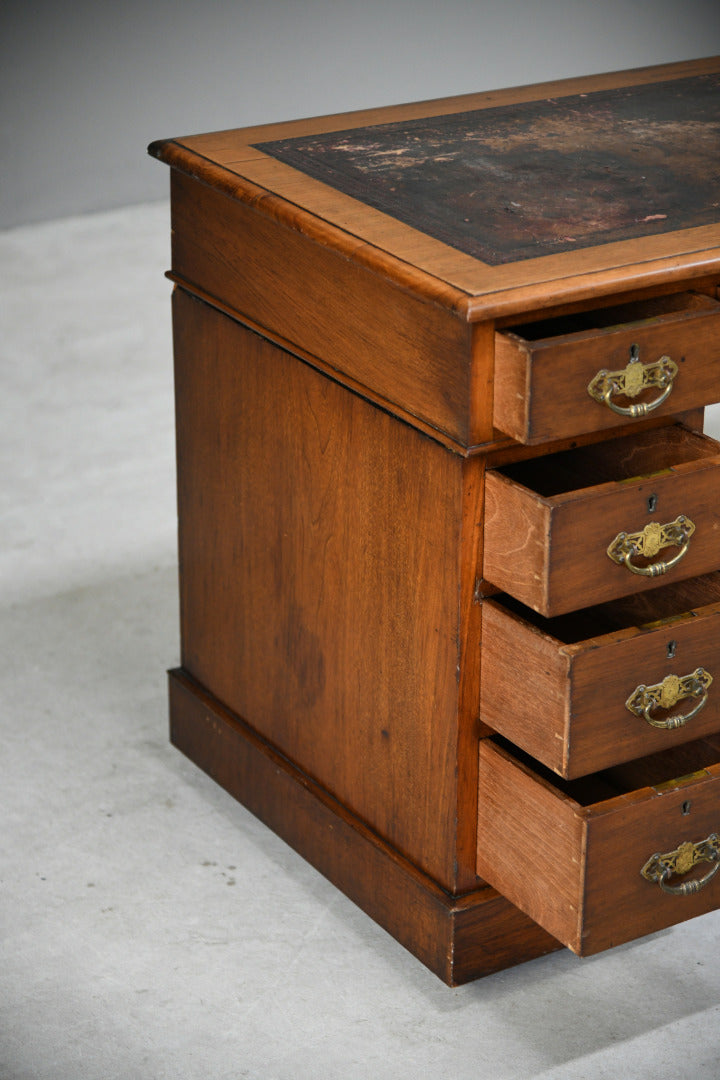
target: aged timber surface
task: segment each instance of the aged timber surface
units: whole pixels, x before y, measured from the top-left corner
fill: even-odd
[[[492,265],[720,222],[720,75],[711,74],[620,88],[257,144],[265,153],[457,249]]]

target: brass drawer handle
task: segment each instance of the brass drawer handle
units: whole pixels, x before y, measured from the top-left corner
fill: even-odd
[[[673,522],[663,525],[653,522],[649,523],[642,531],[629,534],[622,532],[617,535],[607,549],[608,556],[615,562],[626,567],[635,574],[652,577],[663,575],[678,563],[687,552],[689,541],[695,530],[694,522],[680,514]],[[671,559],[640,566],[631,561],[634,556],[651,558],[665,547],[676,544],[681,549]]]
[[[600,370],[587,387],[589,395],[599,403],[603,403],[616,414],[633,418],[643,417],[659,407],[669,396],[673,388],[673,381],[678,372],[678,367],[669,356],[664,355],[654,362],[642,364],[639,359],[639,346],[631,345],[630,360],[626,368],[620,371]],[[628,398],[633,398],[646,389],[653,386],[663,388],[661,394],[651,402],[634,404],[625,407],[617,405],[612,399],[613,395],[622,395]]]
[[[713,677],[700,666],[692,674],[681,677],[672,674],[667,676],[661,683],[650,686],[642,684],[635,689],[625,703],[627,709],[638,717],[642,717],[653,727],[665,730],[674,730],[684,726],[705,706],[708,698],[708,689],[713,681]],[[688,713],[675,715],[663,719],[653,718],[652,713],[655,708],[671,709],[677,702],[689,697],[699,698],[698,702]]]
[[[674,851],[665,854],[655,853],[642,868],[641,874],[646,880],[659,885],[662,890],[673,895],[685,896],[697,893],[710,882],[720,868],[720,835],[713,833],[705,840],[695,843],[688,841],[684,842]],[[703,877],[675,884],[668,884],[671,876],[687,874],[698,862],[714,863],[712,867]]]

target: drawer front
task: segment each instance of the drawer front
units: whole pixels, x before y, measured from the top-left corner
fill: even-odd
[[[652,588],[665,581],[678,581],[720,568],[720,446],[713,441],[673,427],[610,443],[527,462],[549,487],[550,495],[533,487],[523,472],[489,470],[486,477],[484,579],[547,617]],[[618,479],[593,484],[593,454],[598,464],[616,457],[610,473]],[[673,455],[681,452],[685,459],[673,466]],[[557,485],[554,471],[566,473]]]
[[[645,303],[583,314],[567,320],[552,320],[496,335],[494,420],[497,427],[522,443],[531,444],[617,427],[647,415],[670,415],[715,402],[720,398],[720,304],[706,295],[686,293]],[[591,323],[588,328],[560,333],[579,321]],[[670,358],[659,365],[660,358]]]
[[[482,669],[479,719],[564,778],[576,778],[720,731],[720,573],[647,594],[643,611],[590,611],[555,621],[526,617],[497,600],[485,600],[482,609]],[[590,636],[574,640],[579,632]]]
[[[547,930],[579,955],[589,955],[720,907],[720,871],[711,877],[719,862],[713,861],[720,839],[720,744],[691,744],[676,762],[684,777],[677,781],[661,779],[670,766],[650,767],[650,785],[627,790],[627,778],[604,774],[565,785],[565,791],[517,760],[504,749],[487,739],[481,741],[479,760],[478,874]],[[663,882],[669,892],[651,877],[655,864],[648,865],[655,854],[666,856],[671,872]],[[639,775],[651,759],[645,759],[633,769]],[[687,886],[690,879],[706,879],[701,886]]]

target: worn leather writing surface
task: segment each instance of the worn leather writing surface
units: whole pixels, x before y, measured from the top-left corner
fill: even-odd
[[[720,75],[714,74],[619,88],[256,144],[261,151],[486,263],[496,265],[564,251],[720,222]]]

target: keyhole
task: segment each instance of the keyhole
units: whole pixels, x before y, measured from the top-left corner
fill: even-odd
[[[667,658],[671,659],[675,657],[677,643],[675,640],[671,640],[667,646]]]
[[[681,809],[682,815],[686,816],[690,813],[691,805],[691,801],[685,801],[682,805]]]
[[[647,501],[647,509],[650,514],[656,511],[658,502],[658,497],[656,494],[652,494]]]

